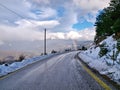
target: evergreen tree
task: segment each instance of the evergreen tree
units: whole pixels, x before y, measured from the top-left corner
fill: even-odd
[[[95,40],[93,40],[97,43],[99,43],[103,38],[104,40],[103,35],[104,37],[112,35],[113,33],[117,33],[120,32],[120,0],[111,0],[110,5],[110,6],[101,11],[101,12],[96,19],[96,24],[95,22],[96,29],[96,33]]]
[[[115,33],[116,33],[120,32],[120,18],[118,18],[114,24],[112,28],[114,32]]]

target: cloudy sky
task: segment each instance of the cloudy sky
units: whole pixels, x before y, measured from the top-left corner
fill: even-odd
[[[0,0],[0,47],[7,45],[12,46],[11,42],[29,42],[34,43],[32,42],[43,40],[43,32],[45,27],[47,30],[47,39],[51,40],[52,41],[54,39],[59,40],[63,39],[61,40],[93,40],[95,33],[95,29],[94,25],[96,17],[103,8],[107,7],[110,1],[111,0]],[[61,42],[56,42],[59,43]]]

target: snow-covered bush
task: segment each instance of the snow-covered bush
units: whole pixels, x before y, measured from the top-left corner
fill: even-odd
[[[108,49],[103,47],[104,48],[100,48],[99,56],[101,57],[107,54],[108,53]]]
[[[81,59],[85,61],[83,62],[85,62],[91,67],[95,69],[101,73],[102,74],[106,75],[116,82],[118,82],[120,85],[120,41],[115,39],[114,36],[115,35],[112,35],[108,37],[98,44],[96,45],[91,46],[88,50],[81,52],[80,55]]]
[[[120,53],[120,39],[118,39],[117,42],[117,48]]]

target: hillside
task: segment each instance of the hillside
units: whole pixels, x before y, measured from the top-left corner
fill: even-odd
[[[97,70],[97,72],[98,70],[100,74],[106,75],[113,80],[119,84],[120,84],[120,53],[118,49],[118,45],[117,47],[118,44],[116,40],[114,39],[114,35],[110,35],[112,36],[106,37],[108,38],[104,40],[97,45],[94,45],[92,46],[87,50],[80,53],[80,56],[82,59],[83,60],[91,67]]]

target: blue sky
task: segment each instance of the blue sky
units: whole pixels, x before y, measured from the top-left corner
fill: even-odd
[[[64,15],[65,9],[64,7],[59,7],[57,8],[58,16],[61,17]]]
[[[81,22],[83,23],[79,22],[75,24],[73,24],[73,28],[78,30],[82,30],[86,28],[90,28],[94,27],[94,23],[86,21]]]

